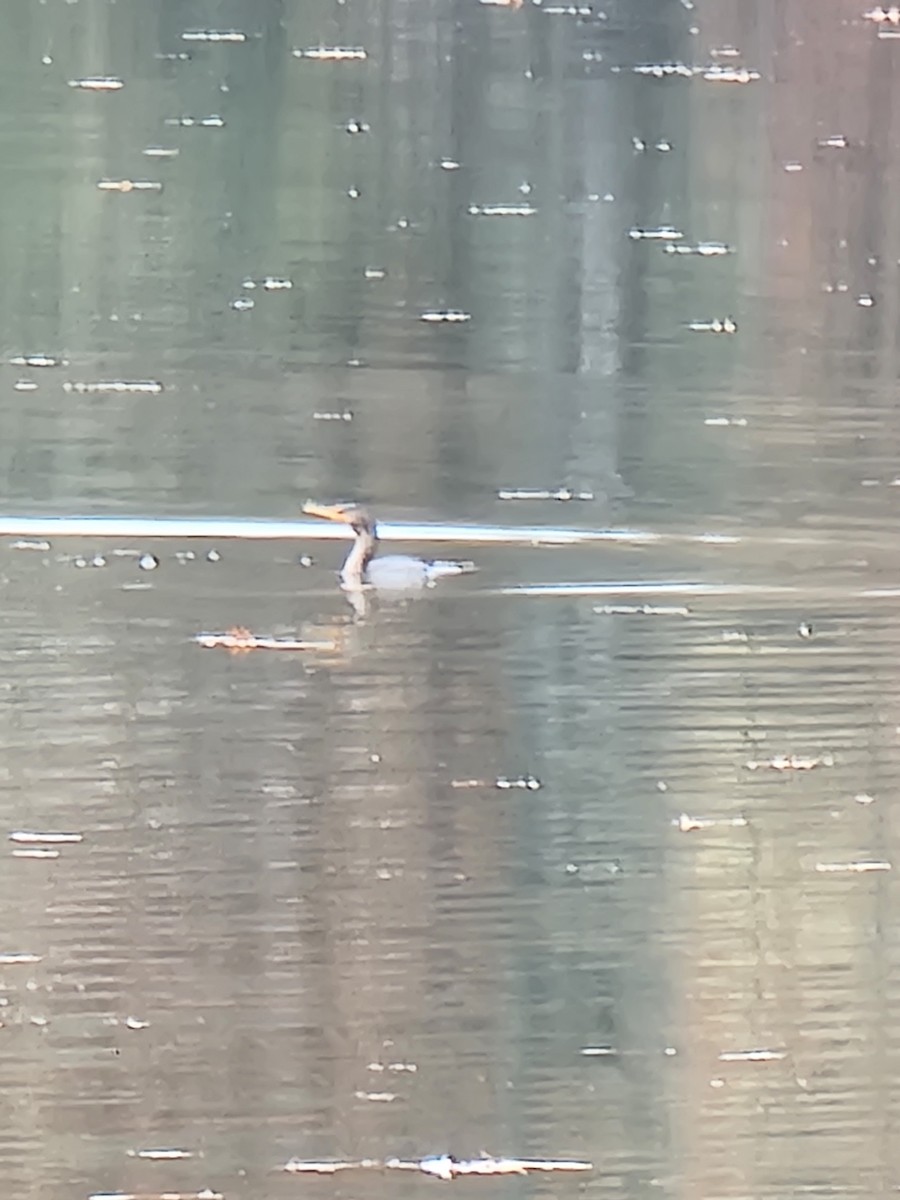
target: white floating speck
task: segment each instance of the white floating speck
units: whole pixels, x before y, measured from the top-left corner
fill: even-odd
[[[11,856],[17,858],[40,859],[56,859],[60,857],[60,851],[56,849],[35,847],[28,849],[14,849]]]
[[[446,158],[440,159],[439,166],[446,171],[454,171],[460,169],[460,163],[454,159]]]
[[[389,1092],[367,1092],[359,1090],[354,1092],[354,1096],[358,1099],[378,1103],[391,1103],[397,1099],[397,1095]]]
[[[535,207],[525,204],[511,205],[507,204],[477,205],[468,206],[468,213],[473,216],[496,217],[527,217],[535,215],[537,211]]]
[[[803,171],[803,165],[796,161],[790,161],[785,163],[783,168],[786,173],[795,173]]]
[[[206,128],[224,128],[225,122],[223,118],[217,114],[212,114],[205,117],[199,118],[186,115],[180,117],[166,118],[164,123],[167,125],[185,128],[197,127]]]
[[[857,300],[858,306],[867,308],[874,307],[875,301],[871,294],[865,293],[859,296]]]
[[[388,273],[384,268],[372,266],[370,267],[366,267],[364,271],[364,278],[372,280],[377,280],[384,279]]]
[[[5,965],[22,965],[35,964],[42,961],[42,956],[30,953],[0,952],[0,966]]]
[[[164,189],[162,183],[157,181],[124,179],[120,180],[112,180],[104,179],[97,182],[97,190],[125,193],[129,193],[133,191],[147,191],[160,192]]]
[[[213,563],[220,562],[222,555],[214,548],[208,551],[206,555],[206,561]]]
[[[719,257],[733,253],[733,248],[726,244],[718,242],[699,242],[695,244],[678,243],[668,242],[664,247],[664,252],[671,255],[683,255],[705,257]]]
[[[121,90],[124,86],[123,80],[115,77],[89,77],[78,79],[68,80],[68,86],[76,89],[107,92]]]
[[[716,318],[710,320],[696,320],[688,323],[687,328],[691,331],[718,334],[733,334],[737,332],[738,326],[732,317]]]
[[[341,62],[350,61],[363,61],[367,59],[367,52],[363,47],[320,46],[318,47],[299,48],[292,51],[293,57],[318,61]]]
[[[139,1019],[135,1017],[130,1016],[125,1019],[124,1023],[125,1027],[131,1030],[142,1030],[148,1028],[151,1022]]]
[[[62,388],[68,393],[89,394],[161,394],[164,389],[160,382],[152,380],[112,380],[108,381],[67,381]]]
[[[883,860],[862,860],[858,861],[838,862],[818,862],[815,867],[816,872],[843,873],[860,873],[889,871],[893,868],[891,863]]]
[[[353,417],[352,411],[315,411],[312,419],[322,421],[342,421],[347,422],[352,421]]]
[[[8,840],[20,844],[45,844],[49,845],[60,844],[75,844],[83,841],[83,834],[74,832],[14,831],[8,835]]]
[[[704,425],[713,427],[717,426],[724,427],[728,426],[741,427],[745,427],[749,424],[747,418],[712,417],[704,419]]]
[[[581,1048],[580,1055],[587,1057],[615,1057],[619,1053],[616,1049],[610,1046],[589,1046]]]
[[[667,225],[653,228],[644,228],[634,227],[629,230],[629,237],[633,240],[647,240],[671,242],[681,240],[684,236],[683,232]]]
[[[555,491],[539,489],[523,489],[500,489],[497,493],[498,499],[505,501],[543,501],[550,500],[562,502],[575,501],[591,501],[595,499],[594,493],[586,491],[574,491],[568,488],[561,488]]]
[[[771,769],[779,771],[787,771],[791,770],[802,771],[812,770],[818,767],[831,767],[835,764],[833,754],[827,753],[819,757],[810,757],[794,755],[777,755],[770,759],[762,761],[754,760],[746,762],[746,769],[753,771],[760,769]]]
[[[246,33],[236,30],[189,30],[183,32],[181,36],[183,41],[243,43],[247,41]]]
[[[138,568],[144,571],[148,571],[155,570],[159,565],[159,559],[154,555],[150,553],[143,553],[138,560]]]
[[[289,290],[293,288],[293,283],[291,279],[283,277],[267,276],[262,281],[262,285],[263,289],[268,291]]]
[[[151,158],[165,159],[177,157],[180,153],[180,149],[172,147],[150,146],[145,148],[141,153],[145,156]]]
[[[421,314],[420,318],[423,322],[432,323],[464,323],[471,320],[471,314],[460,310],[430,310]]]
[[[157,1161],[172,1161],[190,1159],[195,1156],[193,1152],[175,1148],[155,1148],[151,1149],[131,1150],[127,1151],[128,1157]]]
[[[14,390],[18,392],[31,392],[36,391],[38,386],[36,382],[32,380],[23,378],[15,381],[13,385]]]
[[[255,301],[247,297],[239,297],[230,302],[230,306],[233,310],[241,312],[244,311],[249,311],[255,307]]]
[[[55,356],[40,354],[32,355],[16,355],[11,357],[8,361],[11,365],[32,367],[37,368],[49,368],[68,365],[68,360]]]
[[[719,1061],[726,1062],[763,1062],[784,1060],[787,1052],[764,1049],[749,1049],[740,1051],[723,1052],[718,1055]]]
[[[10,544],[10,549],[17,550],[26,550],[49,551],[52,545],[49,541],[33,539],[18,539]]]
[[[345,131],[350,134],[358,134],[370,132],[370,126],[367,122],[355,119],[350,119],[345,125]]]
[[[707,81],[738,84],[746,84],[759,80],[761,76],[759,72],[745,68],[732,67],[715,64],[703,71],[702,78]]]
[[[861,805],[867,806],[875,802],[875,798],[871,795],[864,792],[860,792],[854,796],[855,802]]]

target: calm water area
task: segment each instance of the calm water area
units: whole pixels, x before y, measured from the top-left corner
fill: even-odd
[[[900,1186],[897,1082],[900,1060],[900,830],[893,808],[900,782],[900,292],[900,13],[858,0],[523,0],[0,0],[0,594],[5,622],[0,654],[0,1198],[82,1200],[95,1196],[417,1200],[438,1190],[559,1200],[887,1196]],[[381,519],[390,551],[474,560],[478,572],[355,612],[336,579],[347,546],[337,527],[300,516],[305,499],[364,501]],[[443,1181],[428,1176],[437,1155],[578,1161],[587,1169]],[[230,653],[195,639],[234,629],[318,644],[308,651]],[[360,1164],[338,1172],[284,1171],[289,1160]]]

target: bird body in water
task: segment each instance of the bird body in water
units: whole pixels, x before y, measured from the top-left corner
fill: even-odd
[[[348,525],[354,534],[354,543],[340,571],[341,584],[347,591],[356,591],[367,587],[387,592],[415,592],[433,585],[435,581],[443,576],[471,573],[476,569],[473,563],[436,560],[426,560],[404,555],[388,555],[376,557],[378,542],[377,523],[364,507],[355,503],[323,505],[309,500],[303,507],[302,512]]]

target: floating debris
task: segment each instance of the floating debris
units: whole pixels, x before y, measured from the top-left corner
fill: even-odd
[[[785,163],[783,167],[784,171],[788,173],[795,173],[803,171],[803,165],[799,162],[793,160]]]
[[[346,411],[317,411],[313,413],[313,419],[323,421],[340,421],[349,422],[353,420],[353,416],[352,412]]]
[[[523,0],[478,0],[483,6],[500,7],[504,7],[516,10],[522,8]]]
[[[12,852],[12,857],[26,859],[56,859],[60,857],[60,851],[55,849],[45,848],[33,848],[29,849],[14,849]]]
[[[721,47],[715,47],[710,49],[710,55],[713,60],[723,58],[727,58],[731,59],[739,57],[740,52],[733,46],[729,44]]]
[[[539,790],[543,784],[532,774],[513,778],[501,776],[494,780],[480,779],[455,779],[451,781],[451,787],[455,789],[495,788],[501,790],[517,789],[530,790]]]
[[[502,489],[497,492],[498,499],[506,501],[542,501],[551,500],[563,502],[574,501],[592,501],[596,498],[592,492],[577,492],[567,488],[561,488],[555,491],[550,491],[538,489]]]
[[[448,158],[442,158],[438,164],[441,169],[447,171],[455,171],[459,169],[461,165],[457,160]]]
[[[158,61],[192,61],[192,55],[186,51],[177,51],[173,52],[158,52],[154,54],[154,58]]]
[[[892,870],[892,863],[882,860],[860,860],[844,862],[818,862],[815,867],[816,872],[841,873],[862,873],[888,871]]]
[[[588,1162],[565,1160],[550,1160],[483,1157],[469,1160],[459,1160],[447,1155],[441,1155],[410,1161],[395,1159],[385,1160],[385,1168],[390,1169],[419,1171],[447,1181],[466,1175],[526,1175],[533,1172],[584,1172],[592,1170],[593,1164]]]
[[[746,84],[757,81],[761,78],[760,72],[741,67],[724,66],[719,64],[715,64],[702,70],[702,78],[707,81],[738,84]]]
[[[747,819],[742,816],[727,818],[694,818],[683,812],[671,823],[683,833],[692,832],[717,827],[746,827],[748,823]]]
[[[737,427],[747,427],[748,423],[747,418],[711,417],[704,419],[704,425],[712,427],[726,427],[730,426]]]
[[[255,301],[247,297],[239,297],[230,302],[230,307],[236,311],[249,311],[255,307]]]
[[[272,291],[289,290],[293,288],[293,284],[292,280],[286,277],[266,276],[261,282],[261,287],[267,291]]]
[[[36,354],[32,355],[16,355],[11,357],[8,361],[11,365],[32,367],[35,368],[50,368],[68,365],[68,360],[61,357],[41,354]]]
[[[121,90],[124,86],[124,80],[114,77],[88,77],[79,79],[68,80],[68,87],[84,90],[106,92]]]
[[[247,34],[237,30],[189,30],[183,32],[181,36],[183,41],[234,43],[243,43],[247,41]]]
[[[641,605],[614,605],[610,604],[594,606],[593,613],[600,615],[633,615],[656,616],[670,616],[689,617],[692,613],[687,607],[679,606],[656,606],[645,603]]]
[[[15,381],[13,385],[13,389],[18,392],[32,392],[37,390],[38,387],[37,382],[29,379],[22,378]]]
[[[900,26],[900,7],[895,6],[885,9],[880,5],[863,14],[863,19],[871,21],[877,24],[892,24],[896,26]]]
[[[667,225],[653,228],[646,228],[634,227],[629,230],[628,236],[633,240],[647,240],[671,242],[681,240],[684,236],[683,232],[671,226]]]
[[[105,179],[97,182],[97,190],[110,191],[122,193],[129,193],[133,191],[143,191],[162,192],[163,184],[157,181],[124,179],[120,180],[109,180]]]
[[[224,128],[225,122],[223,118],[217,114],[211,114],[208,116],[200,118],[186,115],[180,117],[166,118],[164,122],[166,125],[185,128],[195,127],[208,128]]]
[[[389,1103],[394,1101],[398,1098],[396,1094],[388,1092],[367,1092],[358,1090],[354,1092],[355,1098],[372,1102]]]
[[[15,831],[8,835],[8,840],[20,844],[45,844],[49,845],[62,844],[74,844],[82,842],[84,838],[83,834],[74,832]]]
[[[720,334],[733,334],[737,332],[738,327],[736,322],[731,316],[723,318],[715,318],[711,320],[696,320],[688,323],[687,327],[690,331]]]
[[[867,806],[875,803],[875,799],[870,793],[861,792],[854,795],[854,801],[860,805]]]
[[[844,149],[849,148],[850,143],[845,135],[832,135],[826,138],[817,140],[816,144],[819,149]]]
[[[292,57],[317,61],[339,62],[354,61],[366,61],[367,53],[363,47],[319,46],[317,47],[298,48],[292,50]]]
[[[149,571],[157,569],[159,565],[159,561],[158,557],[149,552],[141,555],[138,559],[138,566],[140,570]]]
[[[635,65],[632,70],[635,74],[657,78],[663,78],[675,76],[693,78],[698,69],[679,62],[671,62],[669,63],[652,63]]]
[[[388,272],[382,267],[371,266],[364,269],[364,278],[371,280],[380,280],[385,278]]]
[[[421,321],[429,323],[464,323],[471,320],[471,314],[460,310],[430,310],[421,314]]]
[[[618,1056],[618,1052],[613,1046],[589,1046],[581,1048],[580,1055],[587,1057],[614,1057]]]
[[[85,394],[161,394],[164,388],[161,382],[153,380],[111,380],[107,381],[68,381],[63,384],[63,389],[68,393]]]
[[[50,541],[31,539],[18,539],[10,544],[10,549],[17,550],[27,550],[48,551],[52,548]]]
[[[873,307],[875,303],[874,297],[867,293],[862,293],[857,299],[857,305],[861,307],[868,308]]]
[[[150,1027],[150,1022],[135,1017],[129,1016],[123,1022],[126,1028],[135,1031],[143,1030]]]
[[[779,1061],[786,1058],[786,1052],[766,1049],[749,1049],[739,1051],[723,1052],[718,1055],[719,1062],[760,1062]]]
[[[526,217],[535,215],[538,209],[528,204],[511,205],[507,204],[477,205],[472,204],[467,208],[468,215],[491,217]]]
[[[664,246],[664,252],[670,254],[687,255],[705,257],[719,257],[734,253],[734,248],[724,243],[718,242],[699,242],[695,244],[677,244],[669,243]]]
[[[239,627],[223,633],[201,633],[195,636],[194,641],[203,648],[221,648],[234,652],[245,652],[255,650],[263,650],[297,652],[308,651],[335,651],[338,644],[334,641],[309,641],[296,639],[254,635],[247,629]]]
[[[415,1063],[397,1062],[392,1062],[385,1064],[372,1062],[366,1065],[369,1071],[376,1072],[415,1073],[419,1070]]]
[[[526,1175],[532,1172],[585,1172],[593,1169],[593,1163],[583,1161],[500,1158],[485,1156],[477,1159],[460,1160],[447,1155],[425,1157],[419,1160],[403,1160],[399,1158],[325,1161],[292,1159],[285,1163],[282,1170],[294,1174],[333,1174],[346,1170],[393,1170],[414,1171],[449,1181],[464,1175]]]
[[[142,152],[143,155],[150,158],[166,159],[178,157],[180,153],[180,148],[155,146],[148,146]]]
[[[813,757],[776,755],[772,759],[761,761],[753,760],[746,762],[746,769],[753,771],[760,769],[773,769],[779,771],[786,771],[790,770],[803,771],[811,770],[821,766],[830,767],[834,765],[834,757],[829,752],[819,757]]]
[[[543,5],[541,11],[546,14],[551,15],[563,15],[583,17],[590,17],[594,15],[590,5]]]
[[[158,1149],[128,1150],[127,1155],[134,1158],[156,1161],[170,1161],[191,1159],[195,1156],[194,1152],[175,1148],[162,1148]]]
[[[112,1192],[92,1193],[87,1200],[225,1200],[223,1194],[207,1188],[197,1192],[179,1192],[167,1190],[163,1192]]]
[[[42,961],[42,956],[29,953],[0,952],[0,966],[7,965],[35,964]]]
[[[347,133],[352,135],[366,133],[370,132],[370,126],[367,122],[356,119],[352,119],[346,123],[344,128]]]

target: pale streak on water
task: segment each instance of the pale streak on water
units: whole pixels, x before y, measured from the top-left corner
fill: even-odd
[[[504,1154],[593,1160],[590,1176],[457,1182],[495,1195],[763,1198],[888,1195],[900,1184],[895,1141],[898,1013],[895,795],[900,777],[897,518],[897,49],[852,0],[801,1],[607,2],[602,15],[427,0],[38,5],[0,0],[4,211],[0,240],[0,424],[3,754],[0,765],[0,831],[84,835],[81,842],[8,841],[0,877],[0,1190],[4,1200],[220,1191],[229,1199],[419,1195],[450,1185],[417,1176],[297,1178],[277,1172],[289,1158]],[[306,497],[365,499],[383,517],[385,541],[472,547],[479,573],[354,622],[334,576],[344,550],[331,527],[290,520]],[[332,654],[228,656],[193,644],[197,631],[234,627],[337,643]],[[748,85],[632,74],[632,65],[716,61],[761,73]],[[667,226],[735,251],[707,261],[628,234]],[[499,491],[520,489],[591,491],[592,504],[501,503]],[[294,59],[292,49],[365,46],[366,60]],[[183,31],[246,31],[244,43],[183,42]],[[161,381],[154,393],[89,390],[101,381]],[[107,95],[67,84],[108,75],[125,84]],[[162,189],[98,190],[101,179],[162,182]],[[422,313],[460,313],[470,320],[422,322]],[[12,549],[21,538],[50,539],[49,549]]]

